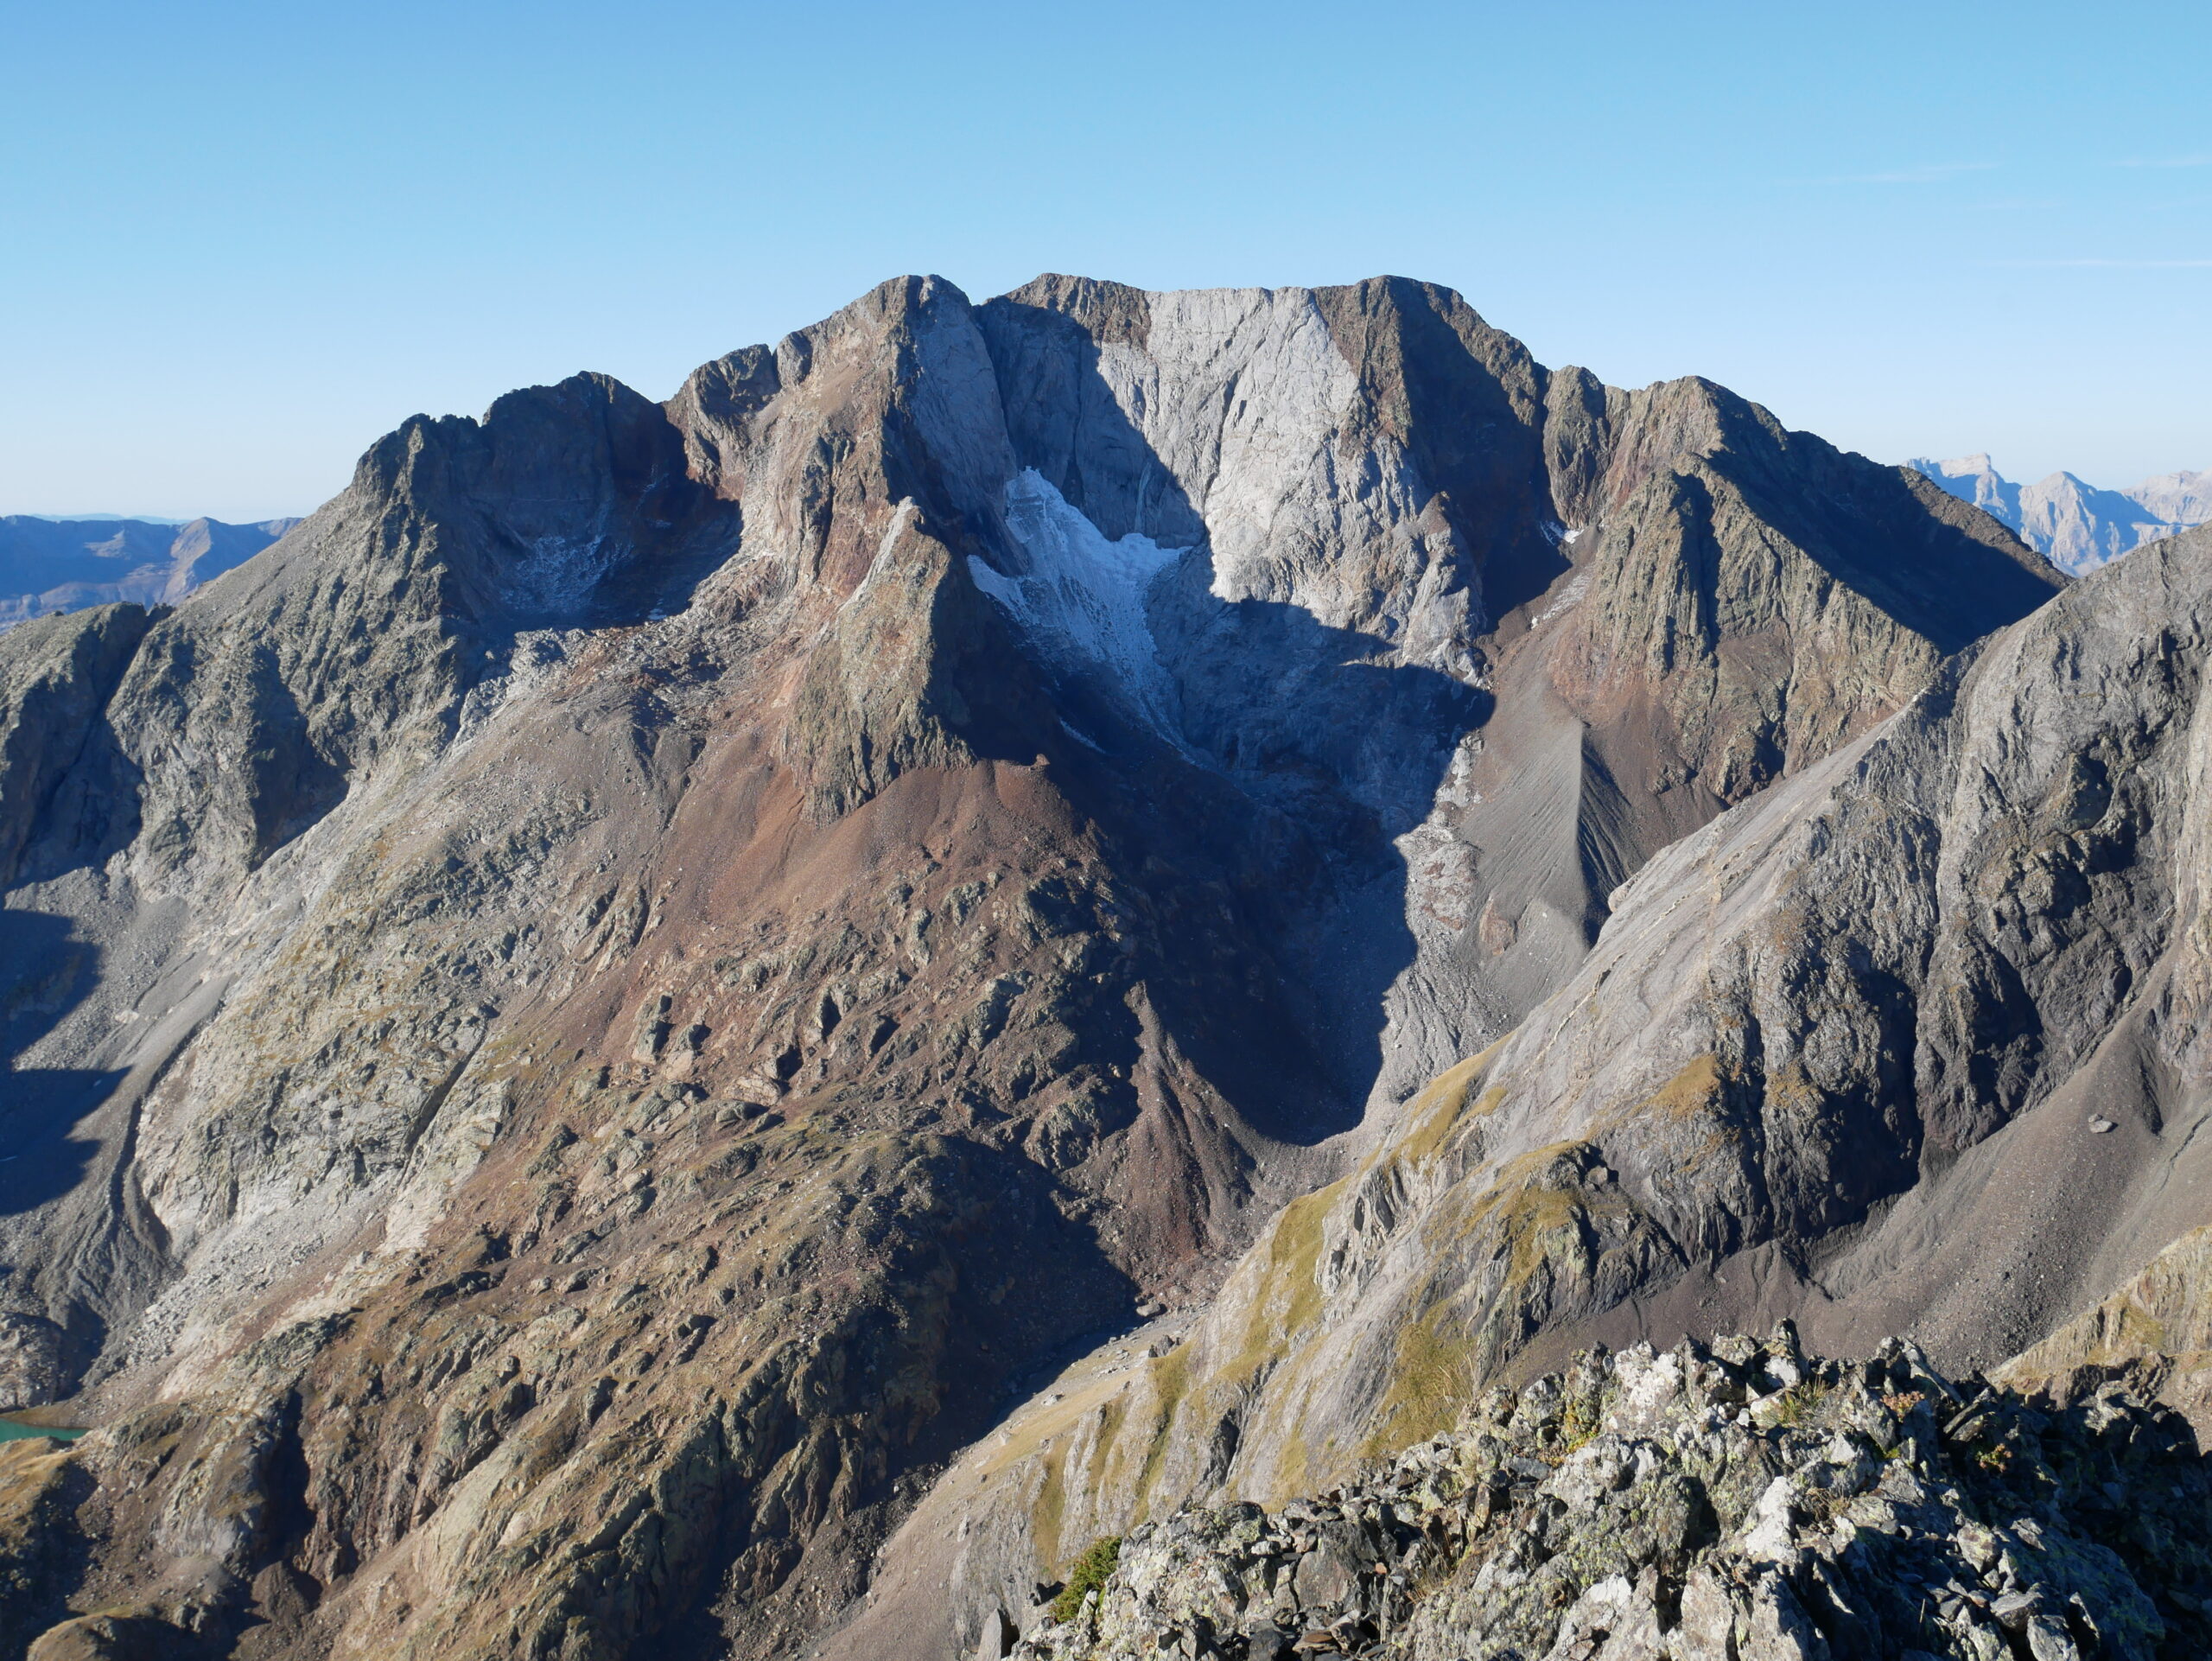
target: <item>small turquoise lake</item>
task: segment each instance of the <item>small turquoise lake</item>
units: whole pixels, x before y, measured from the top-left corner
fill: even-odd
[[[24,1424],[0,1418],[0,1441],[40,1436],[51,1436],[65,1441],[73,1440],[86,1434],[85,1429],[42,1427]]]

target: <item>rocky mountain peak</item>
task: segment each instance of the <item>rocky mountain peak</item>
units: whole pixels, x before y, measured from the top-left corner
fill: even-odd
[[[1630,392],[1540,364],[1446,289],[1392,277],[1339,288],[1154,293],[1058,277],[977,305],[938,277],[906,277],[795,334],[712,360],[664,407],[596,375],[510,395],[477,420],[416,418],[371,449],[349,488],[270,550],[161,614],[123,608],[0,637],[0,835],[22,834],[0,952],[15,1014],[0,1127],[0,1392],[99,1427],[7,1486],[0,1540],[76,1567],[0,1582],[6,1631],[124,1621],[138,1638],[238,1652],[615,1658],[652,1641],[762,1658],[827,1642],[934,1472],[984,1451],[1028,1380],[1150,1310],[1186,1335],[1146,1365],[1144,1408],[1068,1404],[1099,1461],[1010,1441],[965,1568],[928,1560],[934,1612],[899,1641],[947,1644],[976,1588],[1051,1568],[1058,1535],[1406,1428],[1399,1346],[1441,1300],[1503,1370],[1557,1333],[1694,1277],[1712,1251],[1803,1244],[1902,1194],[1928,1136],[1896,1097],[1912,1044],[1885,1021],[1926,973],[1897,938],[1764,958],[1814,927],[1755,908],[1683,944],[1668,882],[1773,803],[1797,804],[1964,685],[1955,654],[2037,612],[2063,581],[1986,514],[1694,379]],[[2005,971],[1977,957],[1984,989],[1928,1067],[2021,1116],[2032,1051]],[[1712,1037],[1710,1075],[1643,1092],[1653,1009]],[[1888,922],[1868,853],[1822,927]],[[1676,966],[1733,942],[1753,956],[1743,998]],[[1758,874],[1821,856],[1778,828],[1741,845]],[[1963,1108],[1942,1144],[1966,1161],[1993,1133]],[[1784,1046],[1821,1058],[1801,1088]],[[1898,892],[1925,876],[1917,831]]]

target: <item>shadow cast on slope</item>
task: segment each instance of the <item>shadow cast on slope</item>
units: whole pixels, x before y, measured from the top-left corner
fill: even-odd
[[[1724,449],[1711,459],[1715,472],[1738,490],[1760,519],[1782,531],[1820,566],[1906,628],[1923,633],[1946,656],[2024,616],[2060,591],[2064,580],[2052,569],[2047,581],[2035,568],[2044,563],[2023,548],[2018,558],[1930,511],[1900,470],[1847,464],[1849,459],[1821,444],[1814,463],[1820,497],[1847,510],[1837,517],[1873,527],[1888,557],[1878,564],[1853,557],[1841,546],[1827,524],[1804,511],[1808,492],[1770,479],[1755,455]],[[1706,525],[1711,522],[1712,505],[1700,489],[1699,504]],[[1802,449],[1820,442],[1808,435],[1792,435],[1792,442]]]
[[[1297,605],[1215,596],[1205,520],[1106,385],[1094,335],[1070,315],[997,300],[982,309],[1016,460],[1037,471],[1109,539],[1138,533],[1188,550],[1152,584],[1146,606],[1173,710],[1168,731],[1134,708],[1125,690],[1065,662],[1037,662],[1060,708],[1066,741],[1052,746],[1071,797],[1121,848],[1116,866],[1141,883],[1166,949],[1145,969],[1155,1012],[1168,1036],[1250,1125],[1278,1141],[1309,1145],[1357,1124],[1382,1066],[1386,996],[1417,954],[1407,913],[1409,872],[1395,840],[1427,817],[1462,736],[1489,718],[1489,696],[1438,670],[1393,662],[1383,640],[1325,624]],[[1125,296],[1102,286],[1086,302],[1109,339]],[[1534,569],[1514,573],[1524,585],[1543,577]]]
[[[1096,699],[1071,696],[1071,710],[1088,716],[1108,753],[1071,743],[1058,754],[1071,796],[1125,851],[1116,862],[1143,885],[1162,951],[1145,971],[1164,1033],[1250,1125],[1277,1141],[1309,1146],[1357,1124],[1382,1067],[1387,996],[1417,955],[1408,917],[1410,871],[1394,838],[1418,823],[1443,780],[1459,737],[1487,717],[1485,696],[1435,671],[1344,659],[1374,643],[1320,625],[1297,608],[1246,601],[1225,608],[1209,632],[1303,660],[1287,694],[1256,697],[1244,718],[1208,721],[1175,746],[1138,730]]]
[[[87,997],[99,979],[101,951],[96,945],[75,939],[70,919],[10,908],[0,912],[0,1041],[4,1043],[7,1071],[0,1075],[0,1217],[31,1212],[72,1192],[85,1176],[102,1148],[99,1140],[78,1135],[78,1128],[125,1076],[124,1070],[92,1068],[22,1068],[16,1064],[23,1053],[49,1034]]]
[[[853,1324],[844,1340],[852,1363],[830,1374],[840,1430],[816,1443],[826,1467],[813,1474],[817,1493],[842,1491],[849,1508],[827,1510],[818,1533],[795,1536],[779,1501],[747,1511],[742,1491],[733,1484],[717,1500],[712,1544],[694,1572],[695,1592],[677,1604],[657,1640],[667,1661],[721,1661],[783,1637],[795,1651],[823,1609],[845,1606],[867,1588],[851,1558],[873,1548],[936,1470],[1001,1422],[1013,1382],[1048,1357],[1080,1354],[1116,1327],[1099,1327],[1133,1305],[1137,1287],[1108,1259],[1092,1230],[1064,1212],[1051,1174],[1019,1152],[959,1138],[927,1157],[944,1193],[960,1198],[949,1225],[895,1225],[885,1246],[887,1276],[909,1299],[905,1309],[878,1306]],[[892,1386],[919,1378],[938,1381],[940,1394],[906,1393]],[[851,1432],[871,1426],[884,1436],[880,1446]]]

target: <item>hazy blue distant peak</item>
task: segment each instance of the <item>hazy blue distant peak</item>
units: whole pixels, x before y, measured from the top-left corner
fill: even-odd
[[[2060,568],[2077,576],[2131,550],[2212,519],[2212,471],[2185,471],[2153,477],[2124,490],[2101,490],[2069,472],[2056,472],[2030,486],[2014,483],[1998,474],[1986,453],[1946,460],[1916,458],[1905,462],[1953,494],[1974,504],[2004,522]]]
[[[2020,487],[1997,474],[1986,452],[1946,461],[1915,458],[1904,463],[1942,486],[1953,494],[1975,504],[2017,531],[2020,528]]]
[[[65,519],[40,515],[0,516],[0,630],[37,616],[124,601],[143,604],[172,603],[269,546],[299,521],[284,518],[252,525],[234,525],[212,519],[172,520],[124,517]]]
[[[22,514],[6,517],[35,519],[54,523],[137,523],[168,526],[180,526],[193,522],[188,518],[175,518],[141,514],[128,514],[99,512],[87,512],[65,514]]]

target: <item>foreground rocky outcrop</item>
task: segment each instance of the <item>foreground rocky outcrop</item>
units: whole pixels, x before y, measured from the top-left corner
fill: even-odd
[[[2190,1416],[2201,1441],[2212,1446],[2212,1224],[2194,1228],[2159,1252],[2138,1276],[1997,1371],[1993,1377],[2009,1386],[2068,1403],[2085,1398],[2107,1383],[2122,1382],[2139,1393],[2170,1403]]]
[[[2205,1653],[2212,1636],[2212,1472],[2183,1416],[2108,1383],[2081,1405],[2057,1408],[1974,1378],[1955,1384],[1911,1345],[1890,1341],[1863,1363],[1808,1359],[1786,1325],[1764,1341],[1741,1337],[1580,1356],[1567,1371],[1483,1397],[1450,1430],[1340,1486],[1268,1510],[1247,1503],[1174,1513],[1128,1535],[1109,1580],[1064,1622],[1042,1615],[1013,1652],[1022,1661],[1147,1661],[1162,1654],[1235,1661],[1326,1654],[1421,1660],[1812,1661],[1814,1658],[2178,1658]]]
[[[980,307],[936,278],[892,282],[821,324],[707,364],[665,407],[596,375],[502,398],[480,421],[417,418],[371,448],[347,491],[267,552],[162,614],[122,607],[48,620],[0,640],[0,825],[15,865],[0,932],[12,1067],[0,1080],[0,1399],[99,1427],[22,1474],[19,1548],[50,1565],[9,1636],[248,1656],[594,1658],[788,1654],[837,1623],[931,1472],[988,1429],[1033,1371],[1160,1304],[1192,1311],[1287,1200],[1348,1170],[1415,1085],[1534,1007],[1580,963],[1620,879],[1669,840],[1866,732],[1938,681],[1948,657],[2045,602],[2062,579],[1994,522],[1910,474],[1845,454],[1701,380],[1626,392],[1540,364],[1448,291],[1411,282],[1173,296],[1053,277]]]

